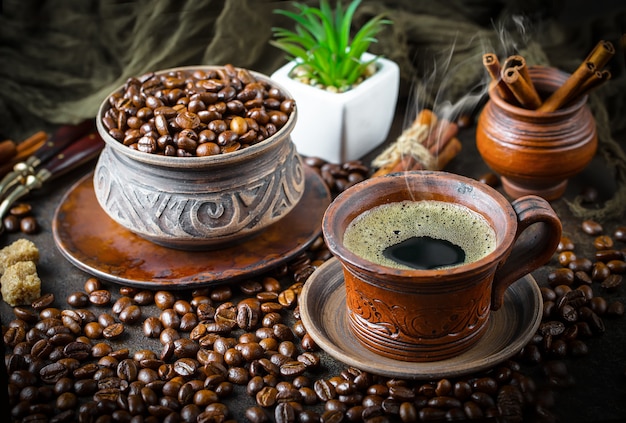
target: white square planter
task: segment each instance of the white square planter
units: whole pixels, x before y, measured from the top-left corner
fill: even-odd
[[[378,71],[355,88],[343,93],[332,93],[297,81],[289,77],[289,73],[294,66],[294,62],[288,63],[273,73],[271,78],[288,91],[295,100],[297,111],[297,122],[291,135],[298,152],[304,156],[319,157],[329,162],[338,163],[359,159],[371,151],[386,140],[394,117],[399,87],[399,68],[396,63],[388,59],[380,58],[377,63],[379,67]],[[373,58],[371,54],[365,53],[363,59]]]

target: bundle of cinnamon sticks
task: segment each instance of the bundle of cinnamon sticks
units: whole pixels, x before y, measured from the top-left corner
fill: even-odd
[[[458,124],[447,119],[440,119],[431,109],[422,109],[418,114],[409,128],[405,129],[395,142],[372,161],[372,166],[378,170],[371,176],[380,176],[397,172],[415,170],[441,170],[461,151],[462,145],[457,137],[458,131]]]
[[[17,143],[9,138],[0,142],[0,178],[2,177],[12,170],[15,164],[24,161],[46,142],[48,136],[45,131],[38,131],[21,142]]]
[[[529,74],[525,60],[522,56],[516,55],[509,56],[501,66],[496,54],[490,53],[483,55],[483,63],[501,97],[509,103],[529,109],[545,112],[552,112],[585,95],[611,78],[610,72],[603,68],[615,54],[615,48],[611,42],[602,39],[594,48],[586,58],[560,87],[544,100],[540,97]]]

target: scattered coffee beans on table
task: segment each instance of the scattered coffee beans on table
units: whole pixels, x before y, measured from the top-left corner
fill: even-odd
[[[584,257],[572,240],[564,235],[555,256],[555,265],[540,284],[544,302],[543,320],[535,336],[517,356],[486,371],[460,377],[423,380],[388,378],[337,364],[337,372],[327,367],[326,358],[308,334],[299,316],[298,297],[312,272],[332,256],[320,235],[304,253],[268,273],[234,284],[183,291],[147,290],[123,286],[116,291],[96,278],[87,278],[83,289],[61,300],[46,292],[29,306],[14,307],[15,318],[3,326],[3,339],[8,349],[5,361],[9,375],[8,391],[12,417],[18,421],[80,422],[229,422],[244,419],[251,422],[412,422],[492,418],[513,422],[557,422],[552,410],[555,390],[573,384],[564,360],[591,354],[587,340],[606,331],[605,319],[624,315],[624,304],[612,298],[622,291],[625,254],[619,243],[624,241],[624,227],[619,227],[609,236],[588,221],[581,229],[593,247],[593,257]],[[367,177],[369,169],[358,161],[336,166],[309,157],[304,161],[319,171],[334,194]],[[539,365],[546,380],[528,375]]]

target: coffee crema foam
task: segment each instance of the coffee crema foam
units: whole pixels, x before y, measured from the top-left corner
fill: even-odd
[[[452,203],[430,200],[414,201],[409,200],[377,206],[363,213],[353,220],[346,229],[343,242],[345,247],[362,258],[377,264],[400,269],[413,269],[388,258],[382,254],[385,249],[413,237],[430,237],[448,241],[462,248],[465,253],[465,261],[455,266],[476,261],[495,250],[496,244],[496,235],[494,230],[483,216],[464,206]]]

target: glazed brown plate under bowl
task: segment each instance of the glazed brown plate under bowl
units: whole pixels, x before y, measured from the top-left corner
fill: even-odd
[[[92,174],[87,175],[68,190],[57,209],[52,222],[53,237],[59,250],[74,265],[90,274],[111,282],[148,289],[181,289],[215,285],[244,279],[271,269],[292,258],[307,248],[321,233],[321,221],[323,213],[330,202],[330,193],[320,176],[312,169],[305,165],[306,184],[304,194],[297,206],[280,221],[254,236],[236,245],[210,251],[189,251],[168,248],[151,242],[137,235],[113,221],[101,208],[95,199]],[[284,228],[289,228],[287,235]]]

